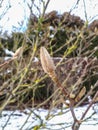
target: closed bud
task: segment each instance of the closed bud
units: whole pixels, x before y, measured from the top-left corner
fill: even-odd
[[[13,56],[13,59],[16,58],[20,57],[22,53],[23,49],[22,47],[21,47],[17,49]]]
[[[40,50],[40,58],[43,70],[45,71],[45,73],[49,74],[50,77],[53,77],[55,70],[55,66],[53,61],[45,47],[41,47]]]

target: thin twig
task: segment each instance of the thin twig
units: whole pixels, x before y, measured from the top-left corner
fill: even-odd
[[[94,103],[96,99],[96,98],[98,95],[98,91],[97,91],[94,97],[90,103],[86,110],[82,116],[80,120],[83,120],[89,110]]]
[[[14,60],[12,58],[8,60],[1,64],[0,63],[0,68],[8,64],[12,61]]]
[[[84,118],[91,107],[95,101],[97,96],[98,96],[98,91],[97,91],[94,97],[85,111],[80,120],[78,120],[74,121],[72,128],[72,130],[79,130],[81,124]]]

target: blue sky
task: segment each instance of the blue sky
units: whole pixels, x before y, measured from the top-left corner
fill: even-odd
[[[28,8],[26,0],[15,0],[10,0],[11,7],[8,11],[4,16],[4,18],[3,16],[1,20],[0,18],[0,30],[2,29],[3,34],[6,31],[8,31],[9,34],[14,30],[17,28],[17,31],[24,31],[26,28],[27,23],[27,19],[28,19],[30,14],[29,9],[30,8]],[[84,5],[83,0],[80,0],[78,6],[75,6],[77,7],[73,9],[71,13],[79,16],[83,19],[85,20],[86,19],[85,15],[85,11],[87,14],[87,18],[90,23],[93,19],[94,21],[94,16],[97,20],[98,18],[98,0],[85,0],[86,10],[84,10]],[[53,10],[56,10],[60,13],[67,12],[65,11],[70,11],[75,5],[77,1],[78,0],[50,0],[50,2],[47,9],[47,12],[49,12]],[[0,9],[0,17],[2,13],[2,11],[5,11],[7,5],[9,5],[9,0],[3,0],[3,4]],[[37,5],[42,8],[42,5],[37,1],[39,0],[36,0]],[[35,8],[34,11],[35,12],[36,12]],[[27,0],[28,1],[30,1],[31,0]],[[2,26],[4,28],[1,28]],[[24,20],[25,17],[25,22]],[[21,28],[22,26],[22,30]]]

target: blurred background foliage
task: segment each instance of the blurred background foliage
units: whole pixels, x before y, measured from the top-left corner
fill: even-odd
[[[77,78],[81,77],[81,72],[79,74],[78,76],[77,71],[82,67],[81,71],[83,71],[88,62],[92,62],[87,68],[86,73],[82,81],[78,85],[79,91],[84,85],[87,89],[86,93],[93,87],[96,82],[98,78],[98,67],[97,63],[98,53],[98,19],[89,24],[77,16],[73,15],[67,12],[60,14],[55,10],[49,13],[44,13],[38,16],[31,14],[29,21],[27,30],[23,33],[17,32],[12,32],[12,36],[8,36],[5,38],[0,38],[0,55],[1,57],[0,64],[5,63],[4,58],[7,56],[12,56],[6,54],[5,48],[11,51],[15,52],[19,47],[23,46],[23,53],[20,59],[18,59],[0,68],[0,102],[1,106],[0,109],[8,108],[10,103],[12,109],[15,105],[15,109],[20,108],[22,109],[28,106],[36,106],[38,107],[43,106],[46,108],[48,108],[57,88],[56,87],[51,80],[43,71],[40,63],[39,52],[40,47],[43,46],[47,49],[52,57],[57,58],[67,58],[67,61],[61,62],[59,66],[57,66],[57,71],[59,79],[63,82],[70,72],[71,74],[67,82],[69,88],[72,89],[68,91],[73,91],[72,85],[73,87],[76,81],[77,83]],[[76,61],[79,68],[72,72],[71,70],[73,65]],[[93,91],[90,95],[94,95],[96,89],[98,91],[98,85]],[[80,57],[80,60],[74,61],[70,59]],[[81,59],[86,57],[87,59],[86,61]],[[36,57],[37,61],[35,62]],[[56,66],[57,64],[55,60]],[[95,61],[92,60],[95,59]]]

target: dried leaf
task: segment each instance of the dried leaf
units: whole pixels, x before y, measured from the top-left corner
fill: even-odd
[[[83,97],[86,92],[86,90],[85,86],[84,86],[79,93],[75,99],[76,103],[77,102]]]
[[[79,91],[79,88],[74,86],[74,85],[70,88],[72,88],[72,90],[70,94],[70,98],[73,99],[74,99]]]
[[[72,93],[70,93],[70,98],[73,99],[74,99],[76,95]]]

